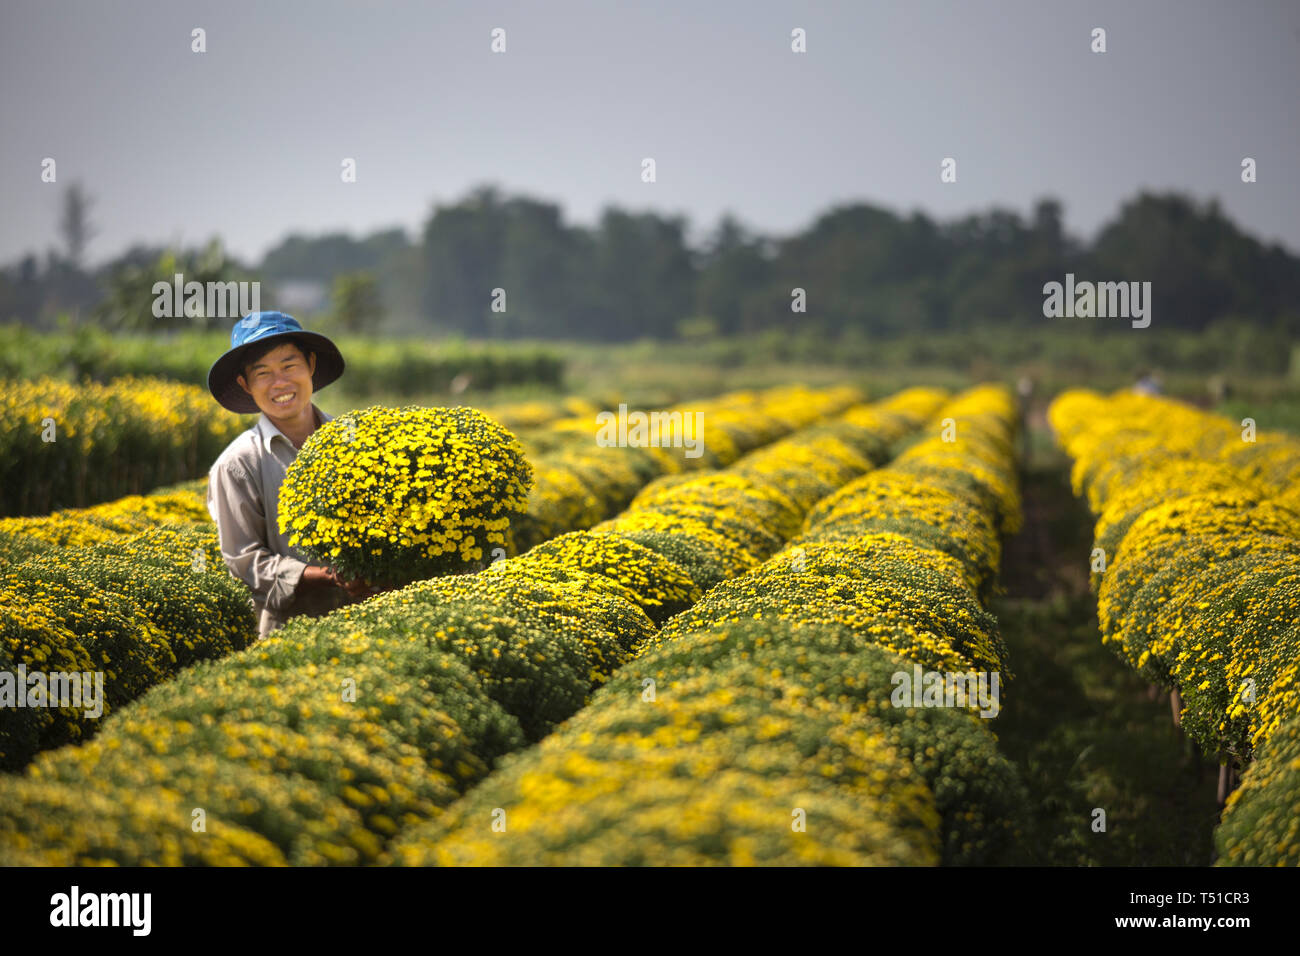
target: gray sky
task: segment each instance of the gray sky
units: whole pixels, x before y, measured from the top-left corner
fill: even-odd
[[[97,265],[135,242],[196,244],[217,233],[240,258],[256,258],[289,232],[366,231],[400,225],[415,235],[435,202],[450,202],[484,181],[561,204],[568,221],[591,224],[604,204],[689,215],[696,239],[728,208],[757,230],[780,234],[804,227],[831,204],[858,200],[945,218],[1002,204],[1027,215],[1034,199],[1048,193],[1063,199],[1068,230],[1087,238],[1141,187],[1217,198],[1245,230],[1300,251],[1300,3],[1275,0],[1062,3],[1049,0],[944,0],[794,3],[771,0],[656,0],[652,2],[221,2],[0,0],[0,264],[56,244],[60,191],[79,178],[96,199],[88,260]],[[1242,184],[1239,162],[1256,158],[1259,182]],[[940,183],[940,160],[957,159],[957,183]],[[1107,29],[1107,53],[1090,52],[1092,27]],[[340,182],[342,158],[357,159],[358,182]],[[208,53],[190,52],[192,28],[206,29]],[[56,158],[58,183],[40,182],[40,163]],[[641,158],[657,160],[657,183],[641,182]],[[506,53],[489,50],[494,27],[506,29]],[[807,53],[792,53],[790,32],[807,31]]]

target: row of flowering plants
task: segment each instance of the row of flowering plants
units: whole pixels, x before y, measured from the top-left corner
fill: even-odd
[[[947,671],[1009,674],[996,623],[980,604],[1000,561],[1000,538],[1021,524],[1013,442],[1017,418],[1011,396],[1001,387],[982,387],[959,396],[940,411],[946,430],[916,442],[887,467],[867,471],[821,497],[802,479],[782,487],[788,500],[803,490],[801,534],[744,574],[716,584],[699,602],[669,619],[577,714],[534,748],[514,755],[441,817],[403,832],[384,859],[405,865],[715,865],[719,864],[950,865],[1015,862],[1026,795],[1013,764],[1000,755],[986,719],[998,701],[953,699],[948,706],[919,706],[909,693],[898,700],[899,676]],[[761,452],[750,458],[766,470],[777,463]],[[770,527],[789,518],[777,508]]]
[[[1282,433],[1258,431],[1250,419],[1239,423],[1167,399],[1124,391],[1108,396],[1079,389],[1059,395],[1048,414],[1059,441],[1073,460],[1072,483],[1096,516],[1091,573],[1103,641],[1151,683],[1179,691],[1183,706],[1179,723],[1205,753],[1251,763],[1240,788],[1230,795],[1216,839],[1220,863],[1300,863],[1300,836],[1295,809],[1300,802],[1300,777],[1288,764],[1296,750],[1296,718],[1300,713],[1300,442]]]
[[[0,380],[0,516],[45,514],[57,508],[80,507],[189,479],[201,472],[246,425],[245,420],[217,406],[206,390],[160,379],[123,377],[108,384],[72,384],[44,378],[33,381]]]
[[[81,547],[128,537],[165,524],[206,525],[215,543],[215,528],[206,507],[207,477],[160,488],[143,495],[129,495],[90,507],[61,509],[42,516],[0,518],[0,570],[35,555],[63,548]]]
[[[201,526],[165,525],[148,531],[95,544],[49,551],[0,570],[0,690],[0,769],[14,770],[24,765],[36,752],[89,736],[102,720],[153,685],[194,663],[245,648],[258,632],[245,586],[232,577],[221,560],[215,534]],[[77,681],[76,699],[55,698],[54,683]]]
[[[580,419],[583,431],[558,422],[550,430],[569,435],[567,446],[536,458],[544,463],[534,468],[517,438],[491,417],[470,408],[373,407],[339,416],[313,432],[289,468],[279,495],[279,523],[294,545],[350,576],[389,586],[480,568],[494,556],[513,554],[567,531],[582,530],[626,504],[649,480],[693,463],[729,464],[742,454],[844,406],[858,396],[855,390],[838,388],[817,392],[784,388],[767,394],[735,393],[691,407],[657,411],[666,420],[703,419],[696,457],[663,444],[598,445],[591,418]]]
[[[600,403],[581,396],[565,396],[560,398],[532,399],[491,406],[483,409],[492,418],[513,431],[538,428],[549,425],[559,420],[576,417],[591,418],[601,411]]]
[[[666,416],[696,417],[702,424],[700,455],[688,458],[680,448],[640,444],[606,447],[594,442],[592,416],[563,418],[522,439],[533,467],[534,482],[523,519],[512,524],[509,554],[519,553],[564,532],[587,529],[622,510],[642,488],[655,479],[694,471],[728,466],[747,453],[862,400],[857,389],[838,387],[819,389],[790,386],[754,391],[740,391],[659,410]]]
[[[488,773],[498,759],[546,736],[656,632],[656,622],[695,603],[713,582],[709,564],[679,565],[667,534],[644,543],[631,532],[596,529],[571,533],[476,572],[428,578],[316,619],[299,618],[247,650],[191,667],[115,714],[92,741],[40,755],[22,776],[0,779],[0,863],[345,864],[379,861],[393,836],[431,818]],[[784,513],[783,488],[806,494],[769,461],[765,479],[755,470],[743,514],[776,537],[734,539],[737,522],[691,524],[681,535],[723,539],[759,563],[797,522]],[[870,469],[890,438],[907,431],[911,409],[938,401],[912,395],[868,423],[841,428],[833,438],[858,454],[856,466],[841,465],[844,480]],[[815,425],[784,440],[794,455],[829,444],[823,427]],[[673,509],[670,490],[658,489],[637,510]],[[702,488],[681,488],[693,510],[706,510],[711,499]],[[722,486],[716,503],[740,506],[733,488]],[[818,460],[808,481],[827,480],[826,464]],[[763,434],[763,422],[750,421],[751,433]]]

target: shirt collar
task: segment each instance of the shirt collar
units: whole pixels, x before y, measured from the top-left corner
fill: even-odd
[[[267,453],[272,453],[272,441],[275,436],[280,436],[296,453],[297,449],[284,433],[272,422],[265,412],[261,412],[256,427],[262,446]],[[312,407],[320,423],[332,420],[332,416],[325,413],[313,404]]]

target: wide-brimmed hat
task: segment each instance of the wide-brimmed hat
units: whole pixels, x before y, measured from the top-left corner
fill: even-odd
[[[316,364],[312,379],[313,391],[317,391],[339,378],[345,367],[343,357],[332,341],[323,335],[305,330],[292,316],[276,311],[253,312],[236,322],[231,333],[231,348],[214,363],[208,374],[208,384],[213,397],[224,407],[236,413],[257,413],[259,409],[251,395],[240,386],[236,378],[242,373],[243,357],[251,346],[289,337],[301,338],[316,352]]]

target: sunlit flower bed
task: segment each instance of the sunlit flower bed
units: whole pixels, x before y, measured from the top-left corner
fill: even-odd
[[[246,645],[256,633],[244,586],[226,573],[206,504],[205,478],[105,504],[43,516],[0,520],[0,568],[18,573],[21,562],[42,554],[56,564],[77,568],[80,582],[91,565],[110,552],[183,572],[172,591],[184,605],[210,617],[205,637],[181,636],[181,644],[196,641],[206,649],[198,656],[215,656]],[[75,595],[92,593],[94,585],[81,583],[73,596],[38,602],[31,586],[16,589],[6,605],[24,626],[8,621],[7,660],[36,670],[41,655],[67,660],[102,659],[138,624],[140,637],[105,670],[106,710],[117,707],[190,662],[184,647],[174,653],[171,637],[160,637],[151,623],[166,602],[155,599],[151,588],[117,587],[112,597],[83,604]],[[600,550],[620,555],[638,553],[664,581],[662,591],[625,589],[614,577],[591,578],[582,567],[562,568],[545,549],[531,556],[528,564],[510,568],[553,580],[577,580],[630,600],[659,621],[694,599],[697,582],[721,579],[726,572],[714,564],[707,547],[670,532],[648,535],[648,553],[633,538],[601,539]],[[563,500],[591,508],[590,514],[571,514],[573,528],[589,526],[673,463],[683,460],[679,449],[585,448],[571,455],[573,436],[566,432],[559,450],[544,458],[551,473],[568,475],[578,488],[551,501],[558,511],[566,510]],[[766,440],[851,400],[856,392],[838,388],[819,390],[776,388],[759,393],[737,392],[714,399],[719,410],[748,423],[736,429],[736,441]],[[36,751],[78,738],[98,725],[68,710],[15,709],[0,714],[0,745],[5,766],[20,766]],[[48,562],[35,564],[20,576],[30,584],[69,587],[62,570],[45,573]],[[509,551],[495,544],[472,562],[479,567]],[[594,483],[608,481],[600,502],[575,475],[580,473]],[[733,553],[738,547],[719,534],[718,546]],[[737,574],[755,560],[746,554],[744,563],[728,565]]]
[[[530,554],[497,561],[481,572],[426,579],[314,620],[300,618],[248,649],[186,671],[111,716],[91,743],[42,754],[22,777],[0,780],[0,862],[251,863],[331,864],[379,861],[387,841],[418,822],[436,819],[453,798],[485,776],[496,759],[550,734],[656,632],[650,612],[691,601],[703,589],[688,567],[675,563],[663,532],[662,552],[618,534],[575,535]],[[878,795],[883,820],[898,816],[898,827],[880,826],[879,842],[864,835],[859,856],[829,850],[823,861],[912,859],[927,838],[906,835],[914,816],[918,835],[927,832],[926,795],[919,785],[914,796]],[[207,833],[191,833],[189,811],[204,808]],[[853,802],[842,798],[834,818],[849,826]],[[82,790],[89,795],[81,805],[71,795]],[[697,491],[691,506],[705,506]]]
[[[0,708],[0,768],[21,768],[36,751],[79,739],[92,732],[102,718],[185,666],[244,648],[258,633],[246,588],[229,574],[221,560],[213,532],[190,526],[163,526],[148,532],[84,547],[52,551],[0,571],[0,672],[16,673],[20,664],[29,672],[98,672],[102,674],[102,715],[87,717],[84,708]]]
[[[999,755],[987,721],[971,708],[893,707],[891,674],[916,667],[1007,672],[1005,647],[975,588],[991,576],[999,549],[982,538],[976,554],[963,562],[908,531],[923,527],[944,537],[952,526],[979,528],[993,538],[1020,523],[1013,456],[1015,406],[1004,388],[969,391],[942,409],[968,437],[958,443],[923,441],[883,472],[949,493],[947,511],[893,512],[900,530],[883,530],[880,516],[855,509],[862,531],[852,540],[844,534],[849,519],[835,521],[836,534],[823,541],[815,508],[801,536],[739,578],[715,585],[696,606],[674,617],[592,697],[591,704],[538,746],[509,760],[443,817],[400,835],[387,856],[395,863],[444,865],[839,864],[983,864],[1015,861],[1026,795],[1013,765]],[[839,504],[858,499],[839,491]]]
[[[0,516],[39,515],[61,508],[80,507],[187,479],[201,473],[249,423],[215,404],[207,390],[159,379],[119,378],[108,384],[72,384],[49,379],[29,381],[0,381]]]
[[[146,495],[132,495],[83,509],[64,509],[44,516],[0,519],[0,568],[54,548],[84,546],[139,533],[162,524],[179,523],[206,525],[215,531],[205,504],[206,482],[205,478],[154,491]]]
[[[1242,424],[1166,399],[1120,391],[1109,397],[1081,389],[1058,396],[1048,415],[1062,445],[1073,460],[1072,481],[1097,517],[1092,577],[1103,639],[1150,682],[1181,691],[1181,725],[1206,753],[1247,760],[1264,749],[1278,729],[1300,713],[1300,443],[1281,433],[1260,431],[1253,435]],[[1221,863],[1295,859],[1294,798],[1288,823],[1260,807],[1279,806],[1295,781],[1278,771],[1278,757],[1252,762],[1243,779],[1243,794],[1228,803],[1219,836]],[[1265,791],[1274,779],[1285,789],[1270,797]],[[1291,743],[1280,742],[1269,751],[1282,754]],[[1238,813],[1260,824],[1242,825]]]

